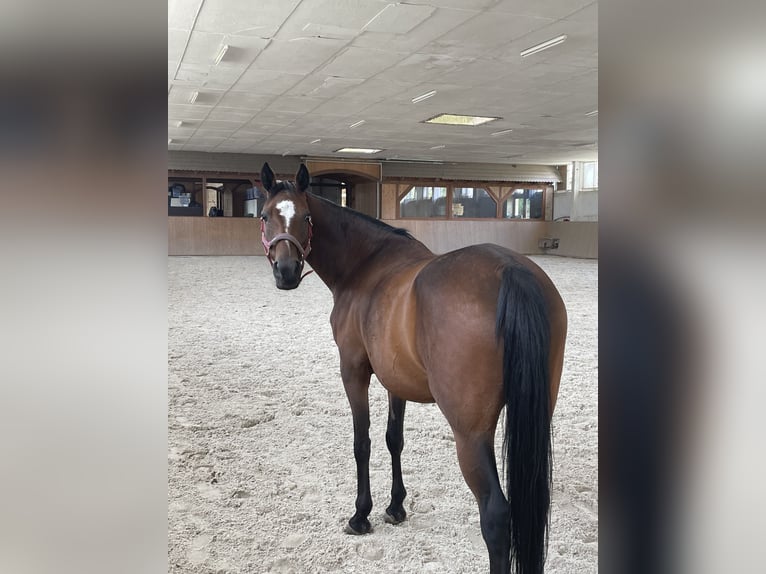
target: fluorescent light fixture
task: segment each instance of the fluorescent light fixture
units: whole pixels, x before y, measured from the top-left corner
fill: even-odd
[[[382,149],[365,148],[344,147],[334,151],[337,153],[351,153],[368,154],[372,154],[377,153],[383,151]]]
[[[290,152],[291,151],[287,150],[285,152],[281,154],[283,158],[284,157],[287,156]]]
[[[433,90],[426,93],[420,95],[412,99],[412,103],[418,103],[427,99],[433,96],[437,93],[435,90]]]
[[[439,145],[428,148],[432,150],[444,149],[447,146],[445,145]]]
[[[506,129],[504,130],[493,132],[489,135],[493,136],[497,136],[507,134],[512,132],[514,130],[512,129]]]
[[[360,120],[350,125],[349,128],[354,128],[359,126],[365,123],[365,120]]]
[[[168,144],[169,146],[172,142],[173,144],[173,140],[172,138],[168,138]]]
[[[195,103],[195,102],[199,95],[199,93],[200,92],[197,91],[193,92],[189,100],[190,105],[191,104]]]
[[[585,114],[585,116],[593,116],[598,115],[598,109],[597,109]]]
[[[532,55],[560,44],[567,40],[567,35],[561,35],[554,38],[548,40],[524,50],[520,53],[521,57],[526,57]]]
[[[216,65],[220,64],[221,60],[223,59],[227,52],[229,48],[228,44],[223,44],[219,50],[215,58],[214,63]]]
[[[476,126],[503,118],[495,117],[472,116],[451,114],[441,114],[423,121],[427,123],[454,125]]]
[[[321,138],[318,138],[313,140],[309,143],[312,144],[319,143],[321,140]]]

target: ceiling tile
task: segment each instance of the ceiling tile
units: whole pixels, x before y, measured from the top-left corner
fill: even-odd
[[[238,129],[248,122],[250,118],[241,120],[216,120],[208,118],[203,121],[198,129],[199,132],[210,130],[225,130],[228,134]]]
[[[351,78],[369,78],[401,61],[405,57],[401,54],[351,46],[345,49],[331,62],[321,70],[323,74]]]
[[[168,27],[178,29],[190,31],[192,28],[198,10],[204,0],[168,0]]]
[[[247,124],[249,126],[261,123],[271,125],[276,125],[280,127],[284,127],[289,125],[302,116],[300,113],[295,113],[279,111],[262,111]]]
[[[313,114],[323,116],[329,115],[330,116],[346,117],[352,114],[356,114],[369,107],[370,103],[364,99],[356,99],[346,96],[340,96],[326,101],[313,110]]]
[[[476,16],[434,42],[437,47],[476,47],[484,50],[506,44],[517,38],[548,25],[552,23],[551,19],[522,15],[502,13],[483,13]]]
[[[273,100],[273,96],[253,94],[248,92],[230,91],[225,94],[220,100],[219,104],[224,107],[243,109],[250,110],[254,113],[259,110],[264,109]]]
[[[260,1],[244,0],[227,0],[215,2],[205,2],[196,23],[195,30],[207,32],[257,36],[267,38],[271,37],[283,22],[300,2],[299,0]]]
[[[388,2],[380,0],[313,0],[309,2],[302,2],[279,33],[279,38],[292,38],[304,36],[315,37],[319,35],[327,37],[348,39],[359,33],[368,22],[387,7]]]
[[[434,6],[401,3],[397,2],[388,4],[376,15],[374,19],[367,23],[364,29],[372,32],[379,32],[397,34],[405,34],[417,26],[431,15],[435,10]]]
[[[167,38],[168,42],[168,60],[175,62],[179,62],[183,55],[188,40],[190,36],[189,30],[169,29]]]
[[[305,74],[288,73],[283,71],[267,70],[255,68],[251,68],[245,71],[234,86],[237,91],[248,91],[256,94],[269,95],[279,95],[284,93],[303,79]]]
[[[326,62],[342,48],[346,41],[340,40],[307,38],[292,40],[273,40],[267,47],[255,60],[253,64],[254,68],[305,74],[310,72]]]
[[[221,61],[218,65],[220,67],[235,67],[240,68],[248,66],[268,44],[268,40],[260,37],[236,35],[227,34],[223,36],[222,43],[228,46],[227,50]],[[213,56],[217,56],[218,52],[217,48]]]
[[[415,82],[419,83],[440,77],[442,74],[458,70],[460,66],[475,60],[476,58],[447,56],[439,53],[415,53],[406,58],[393,67],[380,74],[377,78],[400,82],[411,83]]]
[[[212,65],[221,46],[224,35],[219,33],[213,33],[193,31],[191,35],[183,60],[184,64],[195,64]]]
[[[230,108],[222,106],[217,106],[208,114],[207,119],[214,120],[243,121],[249,121],[254,115],[252,111],[235,108]]]
[[[369,30],[365,30],[353,40],[353,45],[361,47],[374,48],[378,49],[383,46],[389,51],[404,52],[416,52],[429,43],[447,33],[478,13],[466,10],[436,9],[427,20],[423,21],[408,34],[398,34],[390,32],[373,32]]]
[[[205,118],[209,114],[213,107],[209,106],[168,103],[168,120],[200,120]]]
[[[288,95],[299,95],[316,97],[317,98],[328,99],[336,97],[346,93],[352,88],[360,84],[365,80],[357,78],[350,78],[328,75],[323,72],[317,72],[307,77],[288,91]]]
[[[324,102],[324,100],[317,98],[313,98],[302,96],[280,96],[275,98],[267,108],[265,113],[279,112],[308,113]]]
[[[587,5],[593,3],[593,0],[502,0],[490,9],[494,12],[507,12],[522,15],[530,15],[558,19],[563,18],[573,13],[578,11]]]
[[[456,8],[470,10],[480,10],[491,6],[498,0],[428,0],[424,2],[437,7]]]

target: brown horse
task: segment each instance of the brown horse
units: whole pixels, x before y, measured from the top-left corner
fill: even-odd
[[[305,260],[334,294],[334,306],[330,320],[340,355],[342,380],[352,410],[357,478],[356,511],[346,526],[347,533],[364,534],[372,531],[368,517],[372,508],[369,480],[370,449],[368,387],[373,372],[388,391],[389,411],[386,442],[392,458],[393,480],[386,521],[397,524],[406,518],[400,456],[403,448],[403,423],[406,401],[436,402],[453,430],[461,471],[479,506],[481,530],[489,552],[490,573],[532,574],[543,572],[546,551],[551,472],[550,420],[558,393],[566,334],[566,311],[559,293],[544,272],[526,257],[495,245],[476,245],[437,256],[405,231],[308,193],[310,175],[302,164],[294,182],[277,181],[268,164],[263,165],[260,181],[269,194],[261,214],[264,246],[279,289],[294,289],[300,284]],[[505,406],[503,459],[507,500],[500,485],[494,451],[496,423]]]

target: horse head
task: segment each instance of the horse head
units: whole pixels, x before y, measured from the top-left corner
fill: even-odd
[[[301,164],[294,182],[275,180],[275,174],[266,162],[261,169],[261,184],[268,194],[261,215],[262,240],[265,251],[271,265],[277,288],[287,290],[297,288],[303,278],[302,273],[305,261],[311,250],[312,223],[306,196],[310,181],[309,173],[305,165]]]

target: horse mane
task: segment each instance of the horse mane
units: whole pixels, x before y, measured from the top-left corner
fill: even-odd
[[[394,227],[376,218],[350,208],[341,206],[331,201],[312,193],[313,197],[331,206],[336,208],[342,213],[354,219],[357,219],[373,225],[376,228],[384,233],[391,234],[411,240],[416,240],[409,231],[403,228]]]

